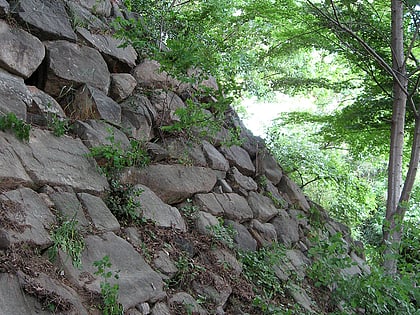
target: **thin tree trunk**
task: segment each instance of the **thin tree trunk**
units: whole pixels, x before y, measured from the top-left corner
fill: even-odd
[[[390,152],[388,168],[388,191],[386,213],[386,220],[383,229],[383,242],[385,246],[384,257],[384,268],[390,274],[395,274],[397,271],[397,257],[401,240],[402,228],[401,223],[403,218],[399,216],[397,211],[401,197],[402,181],[402,163],[404,140],[404,134],[405,118],[407,98],[407,80],[405,64],[403,29],[403,2],[400,0],[392,0],[391,6],[392,14],[392,41],[391,45],[393,58],[393,63],[392,68],[394,73],[393,94],[393,110],[391,131]]]

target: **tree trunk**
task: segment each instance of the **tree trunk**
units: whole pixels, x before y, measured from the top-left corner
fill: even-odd
[[[385,246],[384,257],[384,268],[390,274],[395,274],[397,271],[397,257],[399,250],[402,232],[402,218],[398,213],[397,209],[399,208],[402,188],[402,163],[404,140],[404,134],[405,118],[407,99],[407,78],[405,65],[403,29],[403,2],[400,0],[392,0],[391,8],[392,12],[392,41],[391,46],[393,58],[392,68],[395,75],[393,85],[393,110],[391,131],[390,152],[388,168],[388,192],[385,222],[383,228],[383,242]]]

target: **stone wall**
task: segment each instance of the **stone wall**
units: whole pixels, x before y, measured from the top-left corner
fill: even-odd
[[[292,274],[300,274],[304,279],[306,267],[312,262],[307,253],[311,244],[308,238],[311,233],[310,208],[316,207],[285,174],[259,138],[252,135],[242,124],[235,113],[226,113],[226,127],[240,127],[243,145],[222,146],[228,132],[224,129],[197,142],[161,134],[159,126],[177,121],[175,109],[185,107],[186,98],[195,87],[182,84],[159,70],[159,63],[149,60],[140,60],[132,47],[120,48],[121,42],[112,37],[107,25],[116,16],[124,16],[124,10],[115,0],[28,0],[10,1],[0,0],[0,116],[12,113],[32,125],[29,142],[18,140],[10,131],[0,132],[0,296],[2,314],[97,314],[101,279],[95,273],[94,262],[108,255],[112,263],[112,269],[119,273],[119,300],[128,314],[187,314],[186,305],[197,314],[242,314],[246,306],[234,305],[231,283],[222,275],[210,270],[204,273],[206,281],[193,281],[187,292],[168,288],[164,283],[177,275],[176,259],[182,250],[191,260],[228,263],[239,278],[242,270],[234,251],[226,247],[197,245],[201,239],[212,240],[212,226],[218,226],[220,217],[237,232],[234,241],[236,248],[250,252],[278,241],[286,247],[285,258],[275,267],[279,281],[289,281]],[[88,155],[89,148],[110,143],[110,133],[123,149],[129,147],[131,139],[141,140],[154,160],[145,168],[131,167],[122,171],[119,178],[122,183],[131,185],[143,192],[136,197],[142,206],[136,210],[147,222],[142,225],[119,222],[104,201],[110,189],[108,181],[98,168],[96,161]],[[48,249],[54,244],[50,231],[63,217],[75,218],[84,236],[86,246],[81,258],[81,268],[76,268],[61,250],[53,265],[48,258]],[[348,253],[357,264],[347,272],[357,274],[365,267],[363,262],[352,250],[348,229],[327,217],[321,208],[327,236],[340,232],[349,248]],[[299,286],[287,293],[308,312],[316,313],[319,307],[312,298],[314,294],[309,287]],[[71,131],[58,138],[50,129],[53,119],[68,120],[72,125]],[[196,301],[198,296],[207,298],[214,309],[207,309]],[[194,216],[189,216],[181,210],[187,204],[195,210]],[[60,305],[56,312],[41,307],[49,304]],[[218,88],[211,79],[204,83],[213,88]],[[146,243],[151,247],[147,251],[143,248]]]

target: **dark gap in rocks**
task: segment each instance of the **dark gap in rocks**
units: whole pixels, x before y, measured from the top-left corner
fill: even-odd
[[[46,55],[43,60],[39,67],[37,69],[29,78],[24,81],[26,85],[32,86],[36,86],[39,90],[44,90],[47,78],[48,64],[48,60],[47,55]]]

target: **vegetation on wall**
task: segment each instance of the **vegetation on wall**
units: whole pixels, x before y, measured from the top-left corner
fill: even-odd
[[[267,100],[276,90],[291,95],[301,94],[316,100],[317,110],[312,112],[284,114],[270,132],[270,146],[284,168],[314,200],[327,207],[331,215],[352,227],[355,235],[367,243],[369,260],[378,266],[385,264],[385,271],[397,277],[397,270],[403,281],[405,272],[414,276],[419,271],[418,243],[410,242],[419,230],[418,191],[415,180],[420,146],[418,142],[420,121],[418,116],[419,58],[420,49],[418,41],[420,18],[419,8],[415,1],[392,1],[392,11],[387,1],[300,1],[252,0],[230,1],[125,0],[125,5],[141,18],[128,20],[118,19],[115,24],[116,36],[133,45],[143,56],[158,60],[165,71],[182,80],[188,81],[187,70],[198,67],[202,76],[194,78],[198,82],[211,74],[216,77],[224,96],[239,98],[248,95],[256,95]],[[163,128],[172,132],[185,132],[184,125],[192,128],[206,117],[199,104],[189,103],[186,109],[178,112],[182,122]],[[380,267],[369,281],[378,281],[383,271]],[[386,310],[372,308],[372,312],[386,313]],[[407,299],[396,298],[403,306]],[[404,190],[403,172],[407,172]],[[405,132],[409,135],[405,138],[399,137]]]

